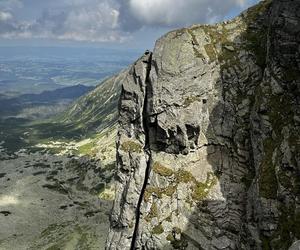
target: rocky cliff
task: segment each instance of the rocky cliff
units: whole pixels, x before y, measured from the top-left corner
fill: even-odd
[[[120,113],[117,150],[116,197],[111,217],[111,226],[106,245],[108,249],[288,249],[293,242],[300,239],[300,154],[299,150],[300,100],[300,0],[274,0],[261,2],[231,21],[213,25],[197,25],[168,33],[157,41],[154,52],[146,52],[131,68],[122,79],[122,90],[119,108]]]

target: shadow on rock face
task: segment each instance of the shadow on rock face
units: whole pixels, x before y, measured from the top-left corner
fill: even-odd
[[[194,116],[203,116],[199,125],[192,121],[183,128],[179,124],[174,131],[166,130],[161,118],[157,118],[156,124],[150,126],[153,150],[152,159],[152,175],[144,197],[146,204],[144,219],[140,231],[150,231],[151,235],[142,235],[140,245],[151,249],[288,249],[300,236],[300,210],[299,197],[300,193],[299,138],[299,120],[294,119],[299,113],[300,76],[299,53],[290,54],[294,44],[299,44],[299,31],[292,30],[291,26],[300,24],[300,19],[293,10],[300,9],[300,3],[293,1],[273,1],[271,11],[267,1],[251,9],[242,16],[246,26],[244,30],[239,32],[233,41],[222,36],[236,36],[231,29],[236,21],[240,25],[241,19],[223,25],[198,27],[205,30],[212,43],[206,46],[210,59],[210,63],[218,62],[220,66],[220,76],[214,83],[215,92],[191,97],[184,104],[185,112],[190,113],[189,109],[194,109]],[[289,13],[293,17],[294,25],[289,21],[282,13]],[[299,249],[299,244],[295,243],[290,249]],[[197,32],[197,26],[186,32]],[[177,196],[177,205],[170,197]],[[171,164],[181,166],[182,171],[175,166],[167,167]],[[170,244],[161,245],[166,239]],[[226,34],[219,34],[220,28]],[[169,215],[162,211],[172,211]],[[222,48],[218,55],[218,46]],[[171,119],[167,114],[165,120]],[[198,106],[193,104],[201,102]],[[204,118],[209,113],[208,119]]]
[[[299,52],[299,18],[300,2],[290,0],[275,0],[261,2],[232,21],[215,25],[197,25],[168,33],[157,42],[153,54],[146,54],[132,66],[122,83],[117,153],[116,196],[110,222],[111,226],[106,245],[108,249],[288,249],[300,236],[300,210],[299,197],[300,193],[299,114],[300,59]]]

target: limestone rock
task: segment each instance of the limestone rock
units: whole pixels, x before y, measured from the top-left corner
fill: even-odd
[[[116,198],[111,218],[111,227],[107,241],[107,249],[288,249],[300,236],[300,207],[299,124],[295,118],[299,116],[300,60],[299,46],[300,2],[289,0],[275,0],[261,2],[230,21],[214,25],[197,25],[168,33],[157,41],[153,54],[148,52],[133,65],[122,85],[117,152],[117,187]]]

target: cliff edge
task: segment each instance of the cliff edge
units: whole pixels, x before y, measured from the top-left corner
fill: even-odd
[[[170,32],[157,41],[154,52],[146,52],[130,69],[123,79],[119,108],[120,113],[117,146],[116,198],[111,217],[111,226],[106,245],[107,249],[287,249],[300,238],[300,154],[299,150],[300,98],[300,0],[274,0],[261,2],[230,21],[213,25],[198,25]]]

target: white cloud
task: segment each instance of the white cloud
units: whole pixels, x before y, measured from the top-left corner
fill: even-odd
[[[65,40],[88,41],[98,42],[123,41],[132,35],[132,32],[139,30],[146,27],[168,27],[172,28],[186,26],[195,23],[201,23],[210,22],[222,19],[226,15],[233,9],[242,7],[251,0],[53,0],[49,1],[33,0],[23,0],[23,5],[21,0],[0,0],[0,38],[45,38]],[[44,9],[49,9],[52,11],[44,11]]]
[[[62,2],[59,3],[59,6],[51,12],[45,10],[36,20],[28,21],[19,21],[11,15],[10,16],[5,12],[0,12],[0,20],[5,18],[5,25],[0,23],[0,36],[7,38],[24,38],[28,37],[35,38],[46,38],[64,40],[87,41],[97,42],[122,41],[126,39],[125,34],[119,27],[119,10],[114,3],[110,1],[84,0],[86,1],[76,0],[66,1],[61,7]]]
[[[90,6],[91,5],[83,5],[87,7],[76,8],[72,8],[64,15],[64,19],[61,24],[62,25],[57,25],[60,30],[57,35],[57,39],[69,40],[102,42],[107,41],[116,41],[123,40],[122,33],[119,29],[118,25],[119,15],[119,10],[110,5],[107,1]],[[76,2],[80,4],[81,0],[78,0]],[[57,32],[53,31],[54,35]]]
[[[9,20],[12,19],[12,14],[8,12],[0,11],[0,21],[4,22]]]
[[[206,22],[212,19],[216,19],[224,17],[231,9],[238,7],[243,7],[247,1],[245,0],[176,0],[129,0],[129,9],[132,15],[139,21],[148,25],[163,25],[167,26],[180,25],[188,25],[193,23],[202,22]]]

